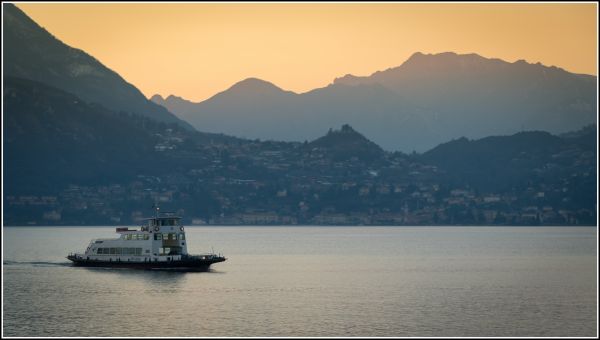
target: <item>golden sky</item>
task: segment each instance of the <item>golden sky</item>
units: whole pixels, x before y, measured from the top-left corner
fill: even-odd
[[[575,73],[597,74],[597,5],[592,3],[269,3],[16,3],[19,7],[35,21],[65,43],[88,52],[137,87],[148,97],[157,93],[164,96],[174,94],[193,101],[201,101],[248,77],[257,77],[271,82],[284,89],[300,93],[330,84],[334,78],[347,74],[366,75],[400,65],[414,52],[435,53],[450,51],[458,53],[476,53],[489,58],[500,58],[510,62],[520,59],[561,67]]]

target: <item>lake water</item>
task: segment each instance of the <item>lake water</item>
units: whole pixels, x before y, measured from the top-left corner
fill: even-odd
[[[429,336],[554,336],[597,337],[597,229],[593,227],[228,227],[190,227],[186,229],[190,254],[209,251],[222,252],[229,260],[213,265],[211,272],[189,273],[119,269],[94,269],[71,267],[65,257],[69,251],[83,251],[91,238],[115,236],[113,227],[4,227],[3,232],[3,336],[366,336],[424,337]]]

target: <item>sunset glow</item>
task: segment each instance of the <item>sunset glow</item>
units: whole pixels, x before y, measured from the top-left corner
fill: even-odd
[[[148,96],[158,93],[164,96],[174,94],[195,101],[201,101],[245,78],[255,77],[270,81],[286,90],[301,92],[328,85],[335,78],[347,74],[366,75],[400,65],[414,52],[435,53],[450,51],[461,53],[475,53],[512,62],[519,59],[557,66],[576,73],[597,74],[597,5],[590,3],[555,3],[545,4],[523,3],[470,4],[416,3],[165,3],[17,3],[18,7],[48,31],[68,45],[84,50],[118,73]]]

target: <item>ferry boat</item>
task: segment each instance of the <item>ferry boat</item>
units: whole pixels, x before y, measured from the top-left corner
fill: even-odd
[[[176,216],[172,213],[159,213],[157,208],[156,217],[145,219],[145,224],[139,228],[117,227],[116,232],[121,236],[117,238],[105,239],[92,239],[84,253],[70,253],[67,257],[75,266],[98,267],[106,267],[152,269],[165,269],[191,271],[207,271],[212,264],[225,261],[225,257],[220,254],[209,253],[194,255],[188,255],[185,229],[181,223],[181,217]]]

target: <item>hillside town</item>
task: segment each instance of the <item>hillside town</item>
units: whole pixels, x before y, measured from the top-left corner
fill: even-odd
[[[264,141],[226,142],[190,144],[185,134],[169,129],[156,136],[155,155],[158,162],[173,162],[173,168],[167,174],[141,173],[128,181],[98,185],[69,184],[57,193],[38,195],[5,195],[5,225],[132,225],[151,215],[156,204],[163,209],[176,211],[190,225],[594,225],[597,213],[595,201],[586,202],[584,198],[594,194],[596,185],[596,152],[575,147],[561,149],[549,156],[551,161],[538,164],[528,173],[502,190],[492,190],[451,179],[446,170],[424,161],[422,155],[385,152],[347,125],[313,142],[291,143]],[[180,165],[192,159],[194,164],[186,168]]]

